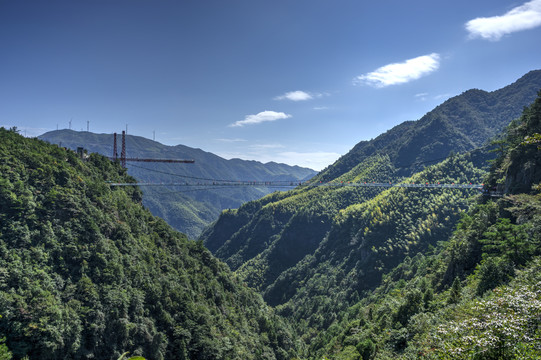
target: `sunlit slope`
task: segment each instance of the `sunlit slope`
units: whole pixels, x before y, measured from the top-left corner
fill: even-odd
[[[248,203],[236,210],[227,211],[222,214],[219,220],[202,235],[207,247],[235,269],[267,248],[282,236],[293,236],[292,240],[284,243],[292,246],[291,251],[282,248],[283,255],[291,257],[290,260],[283,258],[288,263],[293,263],[312,251],[317,247],[322,237],[330,228],[330,221],[338,211],[352,204],[364,201],[371,198],[382,190],[374,188],[360,188],[346,187],[330,191],[323,187],[317,187],[305,186],[291,191],[274,193],[265,197],[260,200]],[[372,180],[387,181],[392,178],[393,170],[386,157],[377,157],[364,162]],[[303,227],[307,231],[296,235],[290,235],[285,229],[292,230]]]
[[[414,256],[407,257],[382,277],[380,285],[373,291],[355,294],[347,301],[347,289],[359,286],[359,282],[370,277],[368,273],[348,272],[338,287],[335,283],[341,272],[332,273],[333,264],[323,268],[314,261],[306,266],[306,273],[316,266],[321,278],[298,283],[305,288],[281,308],[283,313],[294,317],[308,349],[305,356],[310,359],[408,359],[417,358],[440,359],[536,359],[541,357],[541,330],[539,319],[541,312],[541,171],[541,91],[534,103],[524,111],[520,118],[512,122],[500,137],[497,157],[492,164],[486,184],[507,193],[503,197],[476,196],[468,211],[464,212],[450,237],[443,237],[431,251],[420,251]],[[355,237],[344,234],[343,239],[368,241],[381,225],[374,223],[362,231],[362,221],[383,220],[382,225],[390,223],[384,219],[388,216],[396,220],[393,210],[379,200],[382,216],[374,206],[363,205],[351,211],[345,219],[355,225]],[[382,254],[380,264],[386,264],[397,250],[423,239],[427,231],[438,231],[429,223],[421,222],[417,232],[420,238],[406,234],[387,244],[375,244],[371,251],[361,252],[358,262],[370,262],[369,258]],[[329,242],[336,251],[348,248],[330,233]],[[331,303],[320,288],[328,283],[333,296]],[[429,207],[427,211],[438,211],[437,207]],[[409,213],[420,213],[412,208]],[[285,278],[285,282],[297,283]]]
[[[264,297],[271,305],[284,304],[280,310],[298,320],[307,319],[315,328],[322,328],[328,325],[329,318],[324,319],[318,315],[328,307],[337,311],[380,283],[382,276],[400,263],[407,257],[411,257],[420,252],[427,253],[441,241],[447,239],[452,232],[463,211],[468,209],[471,196],[476,194],[475,190],[389,188],[371,199],[345,207],[333,218],[329,231],[321,241],[319,247],[295,266],[284,272],[264,292]],[[412,182],[463,182],[469,180],[480,181],[484,173],[473,166],[466,156],[458,156],[428,168],[405,181]],[[325,294],[333,294],[332,298]]]
[[[456,153],[468,151],[484,145],[486,141],[502,131],[510,122],[520,116],[523,109],[534,101],[541,86],[541,69],[527,73],[514,83],[496,91],[488,92],[476,89],[469,90],[446,101],[416,121],[405,122],[369,141],[362,141],[319,175],[318,180],[330,181],[348,172],[366,158],[376,154],[386,154],[402,175],[410,175],[419,169],[419,164],[434,163],[435,160],[445,158],[452,152]],[[365,121],[378,119],[361,119]]]

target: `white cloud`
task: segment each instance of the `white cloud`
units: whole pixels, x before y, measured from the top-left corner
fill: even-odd
[[[299,101],[303,101],[313,99],[312,95],[306,92],[298,90],[299,91],[296,91],[288,92],[282,95],[275,97],[275,100],[284,100]]]
[[[480,38],[495,41],[500,40],[504,35],[519,31],[531,29],[541,25],[541,0],[533,0],[514,8],[508,12],[501,16],[485,17],[476,18],[467,22],[465,26],[469,33],[471,38]]]
[[[397,84],[405,83],[417,79],[438,69],[440,56],[436,53],[417,57],[401,63],[392,63],[379,68],[372,72],[355,77],[354,84],[364,84],[379,88]]]
[[[284,119],[292,117],[291,115],[281,112],[269,111],[264,111],[254,115],[247,115],[244,120],[240,120],[228,126],[233,127],[242,127],[246,125],[250,125],[257,124],[264,122],[276,121],[277,120]]]
[[[315,110],[326,110],[330,108],[326,106],[318,106],[313,108]]]

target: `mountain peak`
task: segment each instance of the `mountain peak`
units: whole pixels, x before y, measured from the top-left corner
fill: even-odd
[[[388,154],[393,164],[400,169],[402,175],[408,175],[412,173],[411,164],[425,163],[448,156],[450,152],[464,152],[480,146],[499,132],[513,120],[519,117],[523,109],[534,101],[541,86],[541,70],[534,70],[529,72],[513,83],[498,90],[490,92],[479,89],[471,89],[464,92],[447,100],[426,114],[420,120],[405,122],[396,126],[372,140],[359,142],[351,151],[344,155],[332,165],[328,167],[318,176],[318,180],[329,181],[349,171],[364,159],[375,154]],[[438,129],[438,125],[445,125]]]

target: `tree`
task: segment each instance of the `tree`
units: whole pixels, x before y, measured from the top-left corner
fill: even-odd
[[[7,346],[5,343],[5,337],[1,338],[0,339],[0,360],[8,360],[12,359],[12,355]],[[2,318],[1,314],[0,316],[0,320]]]
[[[526,225],[514,225],[509,218],[500,218],[496,224],[492,226],[483,234],[485,238],[480,240],[483,245],[483,251],[489,254],[501,255],[515,264],[519,265],[523,264],[531,257],[535,250],[535,245],[531,242],[526,230]]]
[[[459,302],[461,298],[462,286],[459,278],[457,277],[456,276],[451,287],[450,294],[449,293],[448,303],[451,304],[455,304]]]

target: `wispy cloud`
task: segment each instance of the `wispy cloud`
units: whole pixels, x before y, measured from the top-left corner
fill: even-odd
[[[288,92],[282,95],[278,96],[273,99],[278,100],[285,100],[298,101],[302,101],[309,100],[314,98],[314,96],[309,93],[302,91],[298,90],[296,91]]]
[[[326,106],[318,106],[313,108],[315,110],[326,110],[330,108]]]
[[[266,144],[255,144],[250,146],[250,148],[255,150],[257,151],[261,150],[274,149],[282,148],[286,147],[282,144],[278,143],[270,143]]]
[[[268,111],[264,111],[257,114],[247,115],[244,120],[240,120],[228,126],[233,127],[242,127],[246,125],[250,125],[274,121],[282,119],[286,119],[292,117],[291,115],[282,112]]]
[[[452,95],[448,94],[445,94],[431,95],[428,93],[419,93],[414,95],[414,97],[419,101],[435,100],[438,101],[446,100]]]
[[[449,99],[452,95],[448,93],[444,93],[446,94],[440,94],[433,97],[436,100],[445,100]]]
[[[541,0],[533,0],[514,8],[503,15],[490,17],[481,17],[468,21],[465,26],[469,33],[471,38],[480,38],[493,41],[498,41],[505,35],[510,34],[514,32],[531,29],[536,27],[541,26]]]
[[[354,84],[363,84],[379,88],[397,84],[406,83],[410,81],[415,80],[436,70],[439,68],[440,58],[439,54],[435,53],[417,57],[401,63],[393,63],[381,67],[372,72],[355,77]]]

